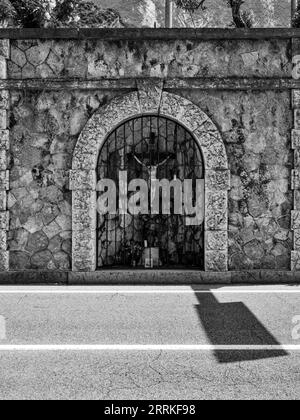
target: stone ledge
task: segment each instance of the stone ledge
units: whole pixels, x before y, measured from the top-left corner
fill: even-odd
[[[84,28],[80,29],[72,28],[4,28],[0,30],[0,39],[74,39],[83,40],[88,39],[121,40],[172,40],[183,39],[216,40],[232,39],[249,40],[281,39],[300,38],[300,29],[292,28],[263,28],[241,29],[207,28],[174,28],[170,29],[166,28],[127,28],[123,29],[113,28],[99,29],[101,28]]]
[[[28,285],[46,284],[79,285],[143,285],[151,284],[161,285],[179,285],[183,284],[190,285],[228,285],[249,284],[253,285],[262,284],[300,284],[300,272],[264,270],[243,271],[235,272],[205,272],[193,270],[173,270],[169,271],[159,270],[116,270],[114,271],[106,270],[91,272],[35,271],[0,271],[0,284],[5,285],[15,285],[19,284]]]

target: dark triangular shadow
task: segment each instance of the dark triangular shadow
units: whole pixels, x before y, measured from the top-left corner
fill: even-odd
[[[214,345],[230,345],[235,346],[245,345],[249,346],[280,345],[273,335],[266,329],[243,302],[225,303],[220,303],[211,292],[197,293],[197,289],[194,289],[199,303],[195,307],[202,325],[211,344]],[[215,350],[214,354],[219,363],[230,363],[286,356],[289,354],[282,350],[254,350],[230,351]]]

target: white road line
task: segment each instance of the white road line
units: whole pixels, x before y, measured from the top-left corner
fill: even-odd
[[[0,352],[9,351],[34,351],[32,352],[40,351],[91,351],[204,351],[202,352],[211,351],[296,351],[300,351],[300,345],[115,345],[110,345],[0,345]]]
[[[69,295],[108,295],[113,294],[128,295],[151,294],[168,294],[172,295],[189,294],[195,295],[196,294],[239,294],[237,295],[246,294],[300,294],[300,287],[299,289],[289,290],[220,290],[216,290],[212,289],[204,290],[126,290],[58,290],[0,290],[0,295]]]

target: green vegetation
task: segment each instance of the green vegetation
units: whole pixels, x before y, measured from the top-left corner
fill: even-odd
[[[0,22],[1,26],[7,26],[28,28],[51,27],[122,27],[123,25],[121,17],[119,13],[113,9],[109,9],[103,10],[93,2],[78,0],[1,0],[0,9]]]

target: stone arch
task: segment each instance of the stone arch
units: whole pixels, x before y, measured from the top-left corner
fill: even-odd
[[[175,120],[186,128],[192,134],[199,145],[203,155],[205,170],[205,271],[227,271],[228,267],[228,201],[229,179],[228,161],[224,144],[218,129],[209,117],[197,106],[190,101],[180,96],[162,90],[162,84],[140,81],[137,91],[116,98],[93,115],[81,133],[74,151],[70,176],[70,188],[72,192],[72,253],[73,271],[96,271],[96,225],[97,221],[96,206],[96,170],[99,153],[106,139],[115,128],[127,120],[143,115],[159,115]]]

